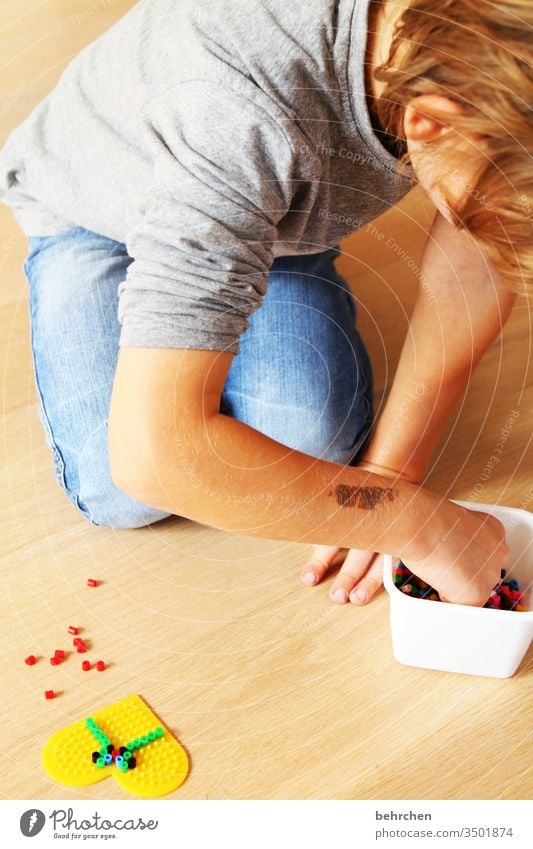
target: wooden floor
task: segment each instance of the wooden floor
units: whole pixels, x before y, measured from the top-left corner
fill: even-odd
[[[121,789],[111,780],[78,791],[52,783],[43,771],[39,756],[48,734],[131,692],[140,693],[186,746],[191,758],[191,773],[175,798],[482,799],[531,799],[533,653],[529,654],[517,675],[509,680],[484,679],[401,667],[391,656],[386,592],[365,608],[336,607],[327,600],[328,582],[314,589],[302,588],[298,576],[309,546],[229,534],[178,518],[142,530],[120,531],[93,527],[77,514],[56,483],[38,418],[29,351],[26,286],[21,267],[27,245],[9,211],[0,207],[0,318],[2,351],[3,479],[0,491],[2,620],[3,795],[17,799],[124,798]],[[483,486],[480,500],[533,508],[530,439],[532,390],[527,366],[531,340],[530,314],[520,306],[475,374],[460,413],[450,426],[431,475],[431,487],[452,497],[469,498],[511,410],[520,411],[499,463]],[[0,143],[52,86],[68,59],[133,4],[116,0],[3,0],[0,9]],[[373,357],[379,394],[390,382],[415,291],[415,278],[396,253],[362,233],[346,241],[341,266],[360,299],[361,326]],[[416,191],[381,224],[416,257],[431,215],[428,204]],[[82,673],[78,657],[52,669],[47,659],[53,649],[67,646],[67,625],[82,625],[96,655],[111,664],[104,673]],[[22,661],[31,652],[44,658],[31,669]],[[61,696],[47,703],[42,692],[52,686]],[[95,590],[84,586],[89,575],[104,582]]]

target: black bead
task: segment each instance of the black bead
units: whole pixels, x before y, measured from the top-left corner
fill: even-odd
[[[126,748],[125,746],[121,746],[119,750],[120,755],[123,755],[126,750]]]
[[[95,763],[97,763],[96,762],[100,756],[100,752],[93,752],[92,755],[92,762]]]
[[[114,748],[113,744],[109,744],[107,747],[107,753],[111,754],[113,752]]]
[[[136,766],[136,759],[135,757],[131,757],[128,761],[128,769],[134,769]]]

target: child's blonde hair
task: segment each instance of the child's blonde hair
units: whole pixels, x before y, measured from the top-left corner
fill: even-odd
[[[384,130],[399,139],[404,139],[403,118],[406,105],[415,96],[438,93],[463,105],[462,114],[431,113],[432,117],[440,119],[465,138],[471,133],[482,134],[488,145],[485,164],[459,205],[448,200],[458,227],[467,229],[482,245],[487,256],[511,289],[524,292],[533,279],[533,3],[529,0],[505,0],[498,2],[479,0],[411,0],[396,25],[388,61],[375,71],[375,77],[387,85],[375,106]],[[454,162],[447,133],[427,143],[442,160],[443,175],[450,169],[461,169],[460,161]],[[409,157],[405,152],[400,161],[400,168]]]

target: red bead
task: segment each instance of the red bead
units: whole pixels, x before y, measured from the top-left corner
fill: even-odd
[[[97,587],[98,585],[98,581],[95,579],[89,578],[87,581],[87,585],[91,587]]]
[[[60,660],[63,660],[65,655],[65,653],[64,651],[60,649],[56,649],[54,653],[54,656]]]
[[[52,690],[48,690],[46,691],[45,692],[45,698],[49,700],[49,699],[53,699],[55,696],[55,692]]]
[[[113,759],[114,759],[120,754],[120,750],[118,749],[113,749],[111,753]]]
[[[85,660],[83,661],[82,662],[82,668],[84,671],[88,671],[91,669],[91,665],[90,661],[86,660]]]
[[[96,662],[96,669],[99,671],[104,671],[106,667],[104,661],[100,660]]]
[[[77,635],[79,632],[79,628],[74,626],[69,626],[68,631],[68,633],[75,635]]]
[[[33,655],[29,655],[29,656],[25,658],[25,663],[28,665],[34,665],[36,662],[36,657]]]
[[[85,653],[87,650],[86,646],[84,644],[80,643],[81,644],[77,644],[76,649],[77,649],[77,653]]]
[[[61,658],[54,656],[50,658],[50,664],[54,666],[59,665],[61,662]]]
[[[83,644],[84,643],[83,639],[79,637],[75,637],[73,640],[73,645],[75,646],[79,644]]]

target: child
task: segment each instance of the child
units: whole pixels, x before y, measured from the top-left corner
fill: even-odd
[[[437,441],[475,366],[508,317],[520,280],[531,272],[532,142],[531,6],[528,1],[442,0],[436,12],[433,0],[230,0],[142,0],[70,63],[55,88],[10,135],[0,157],[0,189],[30,240],[24,269],[29,283],[33,357],[41,415],[60,483],[81,513],[94,523],[122,529],[149,524],[173,513],[244,534],[315,543],[314,554],[301,575],[306,584],[317,583],[341,550],[344,562],[329,592],[333,602],[366,603],[381,584],[382,553],[392,551],[450,602],[484,604],[508,556],[503,526],[487,514],[465,510],[420,486]],[[373,425],[371,364],[356,327],[354,299],[333,264],[338,242],[397,202],[418,180],[438,207],[422,261],[419,294],[390,397],[377,425]],[[398,426],[400,409],[415,387],[417,396],[407,428]]]

